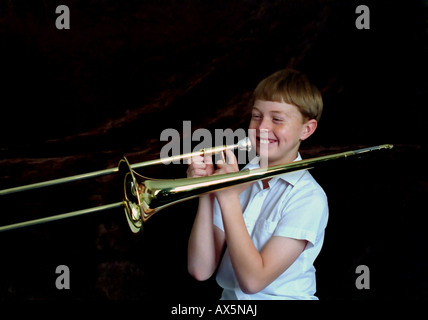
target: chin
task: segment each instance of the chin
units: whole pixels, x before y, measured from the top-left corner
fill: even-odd
[[[281,152],[278,147],[278,144],[276,143],[271,143],[273,144],[269,144],[267,150],[269,159],[272,158],[279,159],[284,152]],[[260,146],[258,143],[256,146],[256,151],[259,156],[261,153]]]

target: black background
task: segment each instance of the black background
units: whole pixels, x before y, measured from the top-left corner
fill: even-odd
[[[328,194],[330,213],[324,246],[315,264],[317,271],[317,296],[324,300],[428,299],[426,218],[427,172],[428,152],[426,140],[427,115],[427,1],[220,1],[48,1],[1,1],[0,6],[0,189],[7,188],[116,166],[123,154],[133,163],[157,158],[165,142],[158,140],[162,131],[170,127],[182,132],[183,121],[191,121],[192,129],[247,128],[251,92],[262,78],[281,68],[292,67],[305,72],[321,89],[324,99],[324,112],[316,134],[301,146],[304,158],[388,143],[396,145],[393,151],[361,160],[337,164],[311,171]],[[205,301],[219,299],[220,292],[213,278],[200,284],[188,275],[186,267],[187,241],[197,205],[196,199],[160,211],[145,224],[143,233],[135,235],[129,231],[122,208],[8,232],[0,233],[0,300],[138,300]],[[114,175],[0,198],[0,224],[5,224],[120,201],[121,181]],[[186,165],[172,165],[144,170],[141,174],[159,178],[185,177]],[[370,30],[357,30],[355,8],[362,3],[370,8]],[[57,30],[55,7],[63,4],[70,8],[70,30]],[[67,265],[70,269],[70,290],[56,290],[57,265]],[[358,265],[367,265],[370,270],[370,290],[358,290],[355,285]]]

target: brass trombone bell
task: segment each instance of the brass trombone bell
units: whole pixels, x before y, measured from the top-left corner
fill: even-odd
[[[142,176],[133,170],[137,165],[131,166],[126,158],[120,160],[118,168],[115,172],[119,171],[123,179],[124,187],[123,201],[109,205],[81,210],[65,214],[0,227],[0,232],[12,229],[89,213],[124,206],[128,224],[133,232],[139,232],[146,221],[154,214],[162,209],[177,203],[219,190],[230,187],[273,177],[290,172],[313,168],[323,163],[331,161],[370,154],[375,151],[392,149],[394,145],[386,144],[377,146],[308,159],[272,167],[248,170],[225,174],[213,175],[204,177],[173,179],[153,179]],[[218,147],[215,152],[221,152],[233,146]],[[242,144],[249,148],[249,140]],[[239,148],[238,144],[233,148]]]

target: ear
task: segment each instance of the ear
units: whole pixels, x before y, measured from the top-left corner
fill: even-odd
[[[302,141],[306,140],[309,137],[313,134],[317,127],[317,121],[314,119],[310,119],[312,120],[308,120],[305,124],[304,122],[302,133],[300,139]]]

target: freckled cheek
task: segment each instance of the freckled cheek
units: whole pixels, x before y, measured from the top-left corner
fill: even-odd
[[[274,131],[273,132],[278,141],[278,144],[282,144],[287,142],[288,140],[287,131],[283,129]]]
[[[282,140],[287,134],[287,130],[282,126],[277,126],[273,128],[272,127],[272,132],[278,140]]]
[[[255,121],[251,120],[249,125],[249,129],[258,129],[259,127],[259,123]]]
[[[255,137],[257,136],[255,135],[260,133],[260,123],[256,121],[251,121],[249,127],[249,137],[254,136],[255,139]]]

